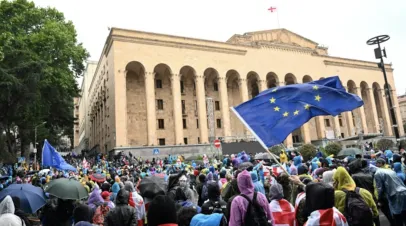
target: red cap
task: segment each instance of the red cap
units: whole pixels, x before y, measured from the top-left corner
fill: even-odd
[[[105,191],[101,193],[102,198],[105,199],[110,196],[110,192],[106,191]]]

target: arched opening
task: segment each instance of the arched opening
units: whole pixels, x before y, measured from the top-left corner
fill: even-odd
[[[363,80],[360,84],[361,92],[361,97],[364,102],[364,109],[366,118],[367,126],[369,132],[372,133],[375,131],[376,131],[376,127],[374,119],[373,111],[372,107],[371,98],[369,94],[369,88],[368,84],[364,81]]]
[[[379,132],[382,133],[384,132],[384,120],[386,120],[384,116],[383,117],[383,112],[382,103],[383,99],[380,85],[378,83],[374,82],[372,86],[373,90],[374,98],[377,112],[379,127]]]
[[[285,80],[285,85],[288,85],[297,84],[297,80],[295,76],[291,73],[289,73],[285,75],[285,79],[284,82]]]
[[[241,78],[238,72],[234,70],[230,70],[226,73],[226,77],[228,92],[228,102],[230,107],[232,106],[236,106],[242,103],[242,99],[240,91],[239,82],[240,78]],[[230,126],[234,136],[245,136],[245,132],[244,127],[240,120],[237,118],[233,112],[230,112]]]
[[[277,87],[279,84],[278,76],[273,72],[269,72],[266,76],[267,87],[268,89],[270,88]]]
[[[213,107],[212,105],[213,111],[213,115],[212,119],[210,119],[209,115],[209,107],[207,108],[208,114],[208,123],[212,125],[214,128],[214,137],[218,137],[222,136],[223,132],[224,122],[221,112],[222,108],[221,104],[220,89],[218,81],[219,80],[219,76],[218,71],[213,68],[207,68],[204,72],[205,84],[205,88],[206,96],[213,99]],[[208,135],[211,136],[211,134]],[[209,132],[210,134],[210,129]]]
[[[171,82],[172,71],[168,65],[164,64],[159,64],[154,67],[155,79],[155,95],[157,103],[157,109],[156,113],[157,125],[156,136],[158,140],[157,143],[162,145],[163,144],[175,144],[175,129],[173,115],[173,98]]]
[[[148,145],[147,133],[138,133],[133,131],[147,131],[147,116],[146,107],[145,84],[145,68],[140,62],[132,61],[127,64],[125,69],[126,71],[126,80],[127,120],[127,140],[129,146],[137,146]]]
[[[302,80],[302,83],[306,83],[314,81],[313,80],[309,75],[305,75]]]
[[[247,74],[247,83],[248,89],[249,99],[251,99],[258,95],[259,93],[259,80],[260,82],[259,76],[256,72],[252,72],[252,71]]]

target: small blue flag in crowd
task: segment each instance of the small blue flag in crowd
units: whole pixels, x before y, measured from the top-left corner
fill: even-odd
[[[260,143],[267,148],[282,143],[288,135],[315,116],[329,115],[336,116],[341,113],[346,111],[350,111],[363,105],[361,98],[351,93],[347,93],[337,76],[302,84],[297,84],[280,87],[271,88],[261,93],[256,97],[233,108],[232,109],[237,116],[251,132],[253,132]]]
[[[56,150],[46,139],[44,142],[42,153],[42,166],[48,166],[53,167],[60,170],[67,170],[76,171],[76,169],[72,166],[68,164]]]

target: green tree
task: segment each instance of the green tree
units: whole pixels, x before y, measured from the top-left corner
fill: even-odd
[[[275,145],[277,146],[273,146],[269,149],[271,153],[276,154],[274,155],[279,156],[281,151],[283,150],[283,147],[279,145]]]
[[[331,142],[329,143],[325,146],[325,150],[327,155],[332,155],[337,156],[337,154],[341,151],[342,147],[340,143],[335,142]]]
[[[378,149],[383,151],[389,149],[391,149],[395,144],[392,140],[388,139],[382,139],[378,141],[377,144]]]
[[[51,143],[57,143],[61,135],[71,135],[73,122],[73,97],[78,96],[79,91],[75,79],[81,75],[84,69],[84,62],[88,55],[87,51],[77,41],[75,28],[71,21],[66,21],[62,13],[53,8],[44,8],[36,7],[34,3],[24,0],[16,0],[12,1],[0,1],[0,52],[3,57],[0,63],[0,121],[0,131],[5,131],[6,139],[6,150],[10,153],[16,153],[16,139],[19,139],[22,155],[25,147],[34,140],[34,127],[45,121],[45,126],[41,128],[37,141],[47,138]],[[13,128],[18,128],[17,138],[12,132]]]
[[[303,160],[306,161],[307,161],[312,158],[316,155],[316,147],[314,145],[310,144],[306,144],[302,146],[301,146],[299,150],[303,157]]]

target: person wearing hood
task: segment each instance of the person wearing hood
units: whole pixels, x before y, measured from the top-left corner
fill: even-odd
[[[334,206],[335,193],[334,188],[329,185],[325,183],[316,183],[312,182],[306,185],[306,193],[305,208],[308,219],[305,225],[308,226],[317,226],[321,225],[328,226],[348,226],[348,223],[343,214],[338,210]]]
[[[73,212],[73,219],[75,226],[83,224],[85,222],[90,223],[90,222],[92,218],[92,211],[89,207],[89,206],[82,204],[78,204],[75,208]]]
[[[94,211],[97,207],[98,206],[102,205],[104,202],[104,201],[101,195],[100,191],[98,187],[96,187],[90,195],[87,202],[88,206]]]
[[[231,205],[230,213],[230,217],[229,226],[240,226],[244,225],[244,222],[248,205],[250,203],[244,197],[239,195],[234,198]],[[251,175],[248,171],[245,170],[238,174],[237,181],[238,187],[242,194],[246,196],[252,200],[254,196],[254,186],[252,182]],[[271,214],[266,196],[261,193],[257,193],[256,201],[263,208],[266,215],[269,220],[271,218]]]
[[[126,190],[131,193],[131,197],[135,205],[136,211],[137,213],[138,225],[143,225],[143,220],[144,220],[146,216],[145,205],[143,198],[137,193],[132,182],[130,181],[126,181],[125,184],[125,190]]]
[[[25,224],[23,220],[21,218],[14,214],[15,212],[15,207],[12,199],[10,196],[6,196],[0,204],[0,221],[2,226],[25,226]]]
[[[392,165],[394,166],[394,170],[396,173],[398,177],[403,183],[404,184],[405,184],[406,178],[405,174],[402,170],[402,166],[400,162],[396,162]]]
[[[175,201],[171,198],[167,196],[163,195],[157,195],[152,201],[148,209],[147,218],[148,226],[177,226],[177,213]]]
[[[202,206],[201,214],[212,214],[215,209],[221,209],[222,214],[223,213],[226,213],[227,209],[227,203],[221,199],[220,195],[220,191],[218,188],[217,183],[209,183],[208,186],[208,199]]]
[[[128,205],[129,201],[129,197],[130,195],[128,191],[124,189],[121,189],[118,193],[116,199],[116,206],[115,208],[110,210],[106,217],[105,221],[105,225],[108,226],[123,225],[136,226],[138,225],[137,218],[137,214],[136,209],[131,207]]]
[[[383,169],[381,168],[376,171],[375,176],[376,186],[378,190],[378,195],[379,199],[386,197],[388,201],[390,211],[392,215],[396,225],[401,225],[406,223],[406,187],[399,178],[393,170],[387,169]]]
[[[26,226],[31,226],[31,222],[29,221],[28,216],[22,209],[21,211],[20,205],[21,207],[21,202],[19,197],[12,197],[13,203],[15,207],[15,210],[14,214],[19,217],[23,220]]]
[[[118,193],[121,188],[120,187],[120,179],[117,175],[115,178],[115,180],[114,185],[113,183],[111,190],[112,188],[112,192],[111,199],[113,201],[115,201],[115,199]]]
[[[276,184],[271,186],[270,191],[270,198],[271,202],[269,204],[269,208],[271,212],[271,217],[273,226],[274,225],[284,225],[282,224],[294,225],[296,224],[295,215],[295,209],[290,202],[285,199],[283,199],[283,189],[282,185],[278,184]]]
[[[333,187],[334,186],[333,183],[333,176],[336,170],[336,169],[333,170],[325,171],[322,176],[323,180],[322,178],[322,182],[328,184]]]
[[[281,150],[280,155],[280,163],[283,164],[288,162],[288,160],[287,156],[285,152],[285,150]]]
[[[357,159],[348,164],[349,172],[357,187],[363,188],[369,191],[373,196],[375,202],[377,202],[377,192],[374,180],[372,174],[368,173],[366,173],[363,169],[363,161],[365,160]]]
[[[254,184],[255,191],[258,192],[262,193],[262,194],[266,195],[265,192],[264,186],[261,181],[258,180],[258,175],[256,171],[252,171],[251,173],[251,177]]]
[[[346,194],[344,190],[349,191],[355,191],[356,185],[354,181],[345,168],[339,166],[333,176],[333,181],[335,192],[335,207],[342,213],[344,213],[346,200]],[[378,217],[378,210],[372,195],[369,191],[363,188],[359,188],[359,194],[367,205],[371,208],[373,217]]]

